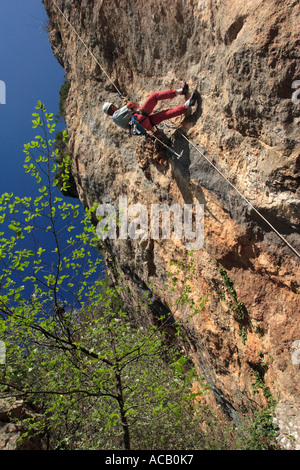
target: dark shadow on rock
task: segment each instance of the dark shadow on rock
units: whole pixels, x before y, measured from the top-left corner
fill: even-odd
[[[190,179],[190,171],[189,169],[191,164],[190,151],[189,145],[188,141],[184,138],[183,133],[176,131],[173,137],[172,147],[177,154],[181,155],[179,159],[175,154],[172,154],[172,160],[174,171],[176,170],[180,172],[183,177],[189,181]]]
[[[180,133],[176,132],[173,137],[172,149],[179,155],[181,154],[180,158],[173,154],[171,155],[171,159],[172,173],[175,180],[184,200],[186,204],[191,204],[193,201],[193,196],[192,192],[190,188],[190,170],[189,170],[191,162],[189,144],[183,137]]]

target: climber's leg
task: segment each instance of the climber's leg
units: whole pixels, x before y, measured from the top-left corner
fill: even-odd
[[[151,114],[153,111],[158,102],[159,101],[164,100],[171,99],[175,98],[178,94],[178,93],[175,89],[171,89],[171,90],[160,91],[152,93],[143,104],[139,109],[146,112],[146,113]]]
[[[161,111],[162,112],[155,113],[150,116],[151,123],[155,126],[156,126],[160,123],[166,120],[171,119],[178,116],[183,114],[186,112],[187,108],[185,104],[182,104],[174,108]]]
[[[183,88],[177,90],[173,89],[169,90],[156,92],[152,93],[142,106],[141,105],[140,111],[144,111],[150,117],[146,117],[145,114],[140,114],[137,111],[137,119],[144,128],[145,129],[150,131],[153,127],[164,121],[178,116],[184,114],[189,107],[193,106],[196,102],[196,96],[194,91],[190,99],[183,104],[178,106],[171,109],[164,110],[157,113],[151,114],[158,102],[159,101],[168,99],[172,99],[181,94],[185,94],[188,90],[188,86],[184,84]]]

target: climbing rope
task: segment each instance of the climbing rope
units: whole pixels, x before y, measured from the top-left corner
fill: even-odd
[[[243,194],[239,191],[219,169],[196,147],[196,145],[181,132],[178,127],[174,126],[171,122],[171,124],[176,131],[201,155],[225,180],[240,196],[252,209],[274,232],[300,259],[300,253],[285,239],[267,219],[263,216]],[[91,55],[92,57],[118,93],[118,96],[122,99],[124,99],[124,96],[112,80],[94,54],[81,37],[60,8],[55,0],[52,0],[52,2],[61,14],[67,23],[71,28],[74,32],[77,37]],[[178,155],[156,136],[152,133],[153,137],[164,146],[173,152],[178,157]]]
[[[240,196],[255,212],[257,214],[266,222],[269,226],[281,239],[300,259],[300,254],[276,229],[252,204],[230,181],[208,158],[201,152],[199,148],[197,148],[193,142],[189,139],[180,131],[178,127],[174,126],[173,126],[188,143],[207,161],[225,180]]]

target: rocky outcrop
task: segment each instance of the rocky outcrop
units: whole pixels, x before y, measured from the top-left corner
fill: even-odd
[[[35,432],[32,428],[29,431],[29,423],[36,422],[42,417],[28,408],[23,401],[12,398],[0,399],[0,450],[47,450],[46,441],[43,436]]]
[[[296,250],[300,253],[299,150],[299,130],[300,108],[296,86],[300,79],[299,46],[299,2],[291,0],[202,1],[160,0],[79,0],[75,2],[43,0],[49,18],[49,35],[54,54],[64,68],[71,84],[66,107],[66,119],[73,157],[73,171],[81,201],[86,205],[108,202],[118,208],[120,196],[126,196],[128,207],[140,202],[150,211],[153,204],[204,205],[204,246],[194,252],[196,274],[191,282],[191,295],[194,301],[208,294],[209,298],[202,311],[184,323],[184,331],[196,365],[206,376],[217,398],[231,416],[266,405],[270,393],[278,402],[278,420],[283,433],[293,434],[299,447],[300,390],[299,385],[300,364],[299,359],[299,258],[244,198],[248,200]],[[174,292],[165,288],[171,261],[188,262],[185,240],[153,238],[142,239],[117,239],[109,242],[116,264],[112,273],[125,283],[129,302],[146,296],[152,299],[150,314],[170,311],[175,318],[183,320],[190,314],[186,305],[169,307],[181,293],[185,274],[179,274]],[[180,161],[168,151],[158,154],[167,160],[167,167],[154,157],[158,146],[141,138],[129,138],[125,131],[116,127],[102,111],[103,101],[112,101],[119,107],[122,102],[110,80],[130,99],[141,103],[152,91],[178,87],[182,78],[201,93],[193,115],[172,122],[180,131],[171,126],[162,126],[165,137],[177,152],[185,151]],[[177,97],[173,104],[182,103],[182,97]]]

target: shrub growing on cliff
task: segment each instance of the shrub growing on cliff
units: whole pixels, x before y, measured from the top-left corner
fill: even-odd
[[[56,184],[57,186],[65,197],[78,198],[78,193],[75,180],[72,171],[70,161],[70,154],[68,146],[68,138],[65,131],[58,131],[55,136],[55,144],[54,151],[57,153],[54,160],[56,164],[56,171],[55,175],[56,179]]]
[[[66,102],[70,88],[71,84],[70,80],[68,80],[66,79],[62,85],[59,92],[60,97],[59,104],[59,117],[65,119],[66,113]]]
[[[57,164],[56,171],[57,186],[61,189],[62,194],[67,197],[78,198],[78,194],[75,181],[70,164],[70,150],[68,147],[68,137],[65,130],[56,133],[55,138],[55,151],[57,151],[55,162]],[[59,92],[60,97],[59,102],[59,113],[54,117],[56,122],[62,120],[64,123],[66,115],[66,102],[70,88],[71,82],[66,79],[62,85]],[[64,181],[63,176],[68,183],[67,187],[63,187],[62,185]]]

